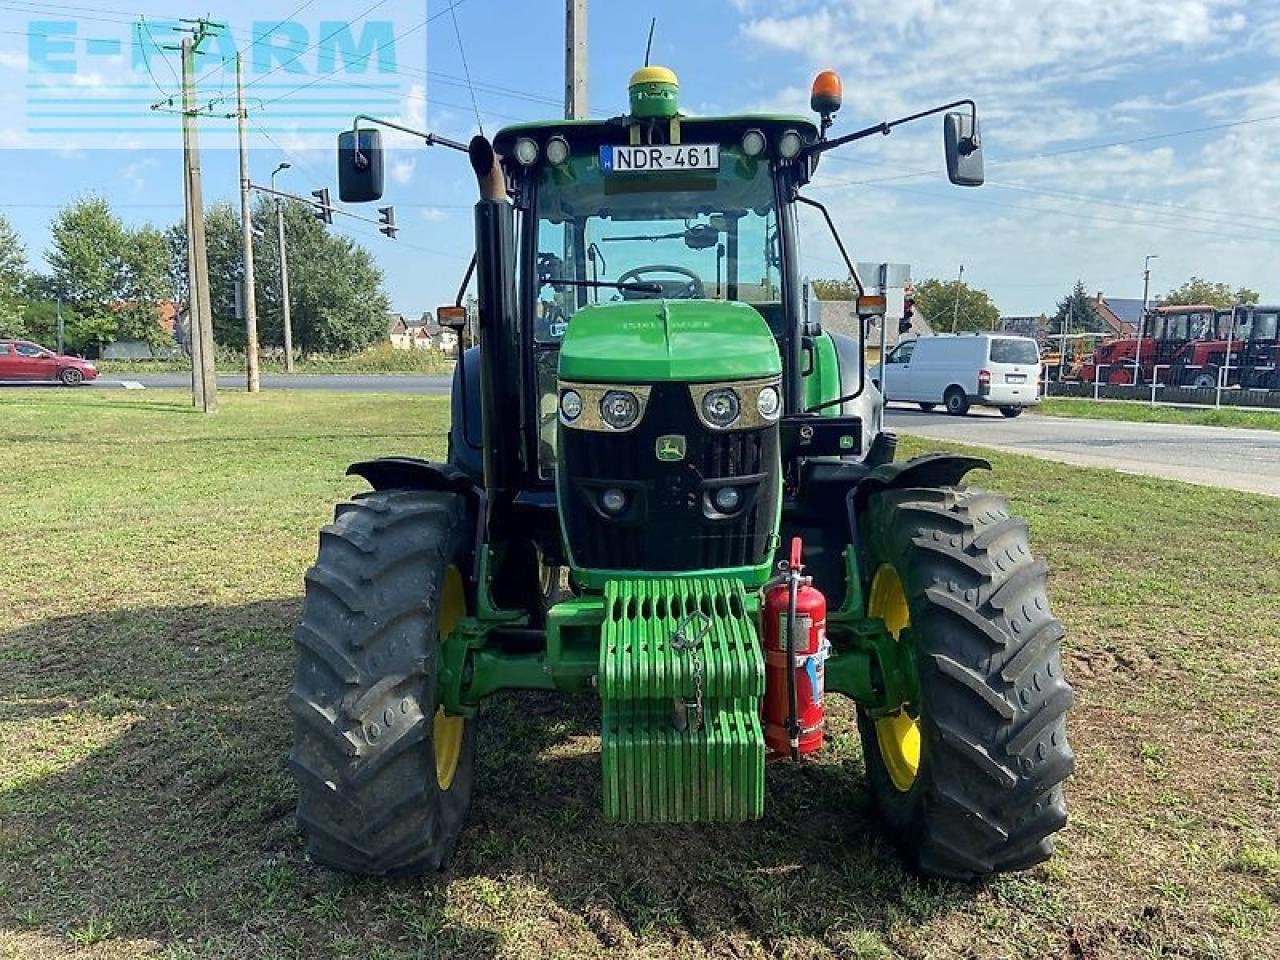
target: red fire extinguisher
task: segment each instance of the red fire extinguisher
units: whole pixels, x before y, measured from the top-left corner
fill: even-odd
[[[792,539],[790,561],[782,578],[766,591],[764,609],[763,640],[765,651],[766,688],[763,709],[766,747],[771,756],[790,756],[793,760],[816,751],[822,746],[824,717],[824,663],[830,651],[826,636],[826,599],[812,584],[812,578],[803,576],[801,538]]]

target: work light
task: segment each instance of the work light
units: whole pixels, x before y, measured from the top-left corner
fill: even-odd
[[[557,136],[549,139],[546,145],[546,155],[549,162],[554,165],[558,166],[566,162],[569,157],[570,151],[569,145],[564,138]]]
[[[795,158],[800,152],[803,146],[803,142],[799,134],[793,130],[787,130],[780,138],[778,144],[778,150],[779,154],[783,159],[790,160]]]
[[[600,407],[601,417],[608,426],[615,430],[626,430],[635,424],[639,415],[639,402],[635,394],[628,391],[613,390],[606,393],[601,401]]]
[[[524,166],[532,166],[537,160],[539,152],[537,142],[530,138],[523,137],[516,140],[514,147],[514,154],[517,161]]]
[[[731,388],[720,388],[709,392],[704,396],[702,404],[704,416],[713,427],[726,428],[732,425],[739,417],[741,408],[740,399],[736,391]]]
[[[559,405],[561,414],[565,422],[570,423],[577,420],[582,413],[583,405],[581,395],[573,390],[565,390],[561,396]]]
[[[748,157],[755,157],[763,153],[766,147],[766,139],[764,133],[757,129],[750,129],[742,137],[741,145],[743,153]]]

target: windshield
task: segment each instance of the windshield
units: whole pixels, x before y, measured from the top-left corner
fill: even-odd
[[[998,338],[992,340],[990,352],[990,362],[995,363],[1026,364],[1037,364],[1040,359],[1039,351],[1035,342],[1029,339],[1017,338]]]
[[[652,298],[737,300],[755,304],[780,304],[782,280],[773,185],[767,161],[747,158],[729,147],[720,148],[718,170],[702,172],[604,173],[596,156],[574,156],[565,166],[546,166],[540,174],[537,199],[537,301],[534,333],[541,343],[560,341],[577,310],[598,302]]]
[[[1274,313],[1254,313],[1253,322],[1249,337],[1254,340],[1277,340],[1277,323],[1280,314]]]

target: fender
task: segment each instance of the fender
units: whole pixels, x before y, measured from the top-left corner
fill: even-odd
[[[865,476],[850,493],[849,503],[852,520],[855,508],[859,511],[872,494],[888,489],[898,489],[916,486],[929,487],[945,486],[958,484],[966,475],[974,470],[991,470],[991,463],[983,458],[947,453],[929,453],[906,461],[886,463],[878,466]]]
[[[442,464],[411,457],[386,457],[355,463],[349,466],[345,475],[362,477],[377,491],[396,489],[429,490],[458,493],[466,497],[474,507],[483,496],[483,492],[469,475],[451,464]]]

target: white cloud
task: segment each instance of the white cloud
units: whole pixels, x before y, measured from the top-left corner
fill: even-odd
[[[395,158],[392,163],[390,171],[393,182],[399,185],[405,185],[411,182],[417,165],[415,157],[402,155]]]
[[[422,219],[431,223],[438,223],[448,219],[448,212],[438,207],[425,207],[419,212]]]

